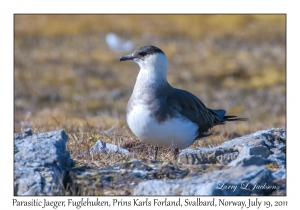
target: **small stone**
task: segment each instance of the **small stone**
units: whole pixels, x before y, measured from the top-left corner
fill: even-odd
[[[120,174],[122,175],[126,173],[128,171],[125,169],[120,169]]]
[[[266,146],[252,146],[254,147],[249,147],[249,155],[259,155],[265,158],[267,158],[270,154],[270,152]]]
[[[270,154],[270,152],[266,146],[244,146],[239,155],[239,158],[245,158],[253,155],[254,156],[259,156],[267,158]]]
[[[24,137],[31,136],[32,136],[32,132],[31,128],[27,128],[24,132]]]
[[[107,143],[101,140],[98,140],[93,147],[90,148],[90,154],[93,155],[95,153],[117,153],[125,155],[133,155],[129,151],[120,147],[119,146]]]

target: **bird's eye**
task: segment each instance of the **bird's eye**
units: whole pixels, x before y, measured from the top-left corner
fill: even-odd
[[[147,55],[147,53],[145,52],[140,52],[139,55],[143,57]]]

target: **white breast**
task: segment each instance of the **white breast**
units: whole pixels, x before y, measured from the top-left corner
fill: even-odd
[[[194,141],[198,134],[198,125],[190,121],[186,118],[173,118],[168,120],[164,122],[158,123],[154,117],[150,116],[150,112],[145,105],[137,105],[132,108],[131,112],[127,116],[127,122],[130,128],[135,135],[139,138],[147,143],[151,144],[155,146],[164,147],[169,147],[182,149],[186,148],[191,145]]]

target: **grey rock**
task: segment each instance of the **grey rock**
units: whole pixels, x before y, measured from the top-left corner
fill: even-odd
[[[249,151],[249,155],[250,155],[263,156],[261,157],[267,158],[270,154],[270,153],[269,149],[265,146],[254,146],[250,147],[246,147]]]
[[[179,155],[178,163],[198,165],[196,164],[220,164],[227,165],[234,161],[231,165],[239,163],[246,163],[246,165],[251,164],[251,161],[257,160],[260,162],[255,165],[267,164],[271,159],[267,158],[276,151],[280,154],[286,150],[285,143],[285,128],[274,128],[260,131],[227,141],[218,146],[209,148],[185,149]],[[249,156],[261,156],[259,157],[251,157]],[[247,159],[244,162],[243,159]]]
[[[278,145],[278,147],[277,147],[280,152],[282,153],[286,153],[286,145]]]
[[[284,128],[277,128],[279,129],[275,129],[273,133],[273,137],[278,140],[282,142],[286,142],[286,129]]]
[[[275,147],[270,150],[275,154],[282,153],[286,153],[286,146],[285,142],[280,141],[276,140],[274,142]]]
[[[215,171],[205,174],[181,180],[171,181],[164,181],[152,180],[144,182],[138,184],[134,190],[134,195],[186,195],[190,196],[199,195],[209,195],[213,196],[222,195],[228,196],[237,195],[270,195],[277,187],[273,177],[271,171],[262,166],[256,166],[242,167],[241,166],[223,170]]]
[[[25,137],[30,136],[32,136],[32,132],[31,128],[28,128],[24,131]]]
[[[101,140],[98,140],[93,147],[90,148],[90,154],[92,155],[96,153],[119,153],[125,155],[133,155],[129,151],[120,147],[119,146],[107,143]]]
[[[217,159],[217,163],[224,165],[226,165],[230,163],[231,161],[236,159],[239,153],[240,152],[233,152],[231,153],[220,155],[216,157]]]
[[[235,167],[239,165],[244,166],[248,166],[253,165],[260,166],[270,163],[271,161],[267,159],[260,156],[250,156],[248,157],[242,157],[235,160],[230,163],[229,165]]]
[[[213,148],[204,148],[192,150],[193,149],[186,149],[184,150],[180,153],[178,162],[184,163],[187,164],[196,164],[194,165],[201,164],[217,164],[215,163],[227,164],[236,158],[238,153],[238,148],[227,148],[225,149],[221,147],[220,147],[212,149]]]
[[[235,160],[229,163],[230,166],[236,167],[237,165],[246,166],[255,165],[260,166],[268,163],[272,161],[265,159],[271,154],[266,146],[244,146]]]
[[[17,139],[22,139],[29,136],[32,136],[32,129],[30,128],[28,128],[24,130],[24,133],[15,133],[14,136],[15,141],[16,139],[19,140]]]
[[[279,179],[286,179],[286,171],[287,170],[283,169],[272,173],[273,177]]]
[[[109,166],[99,169],[92,167],[83,167],[75,168],[71,169],[69,174],[68,193],[67,195],[132,195],[134,187],[139,183],[146,180],[159,179],[181,179],[185,177],[188,173],[188,171],[179,169],[176,165],[168,163],[157,164],[153,165],[148,165],[144,162],[133,159],[134,160],[117,165]],[[89,190],[85,191],[83,190],[88,188]]]
[[[29,130],[22,134],[14,134],[15,142],[14,146],[15,158],[14,195],[134,195],[237,195],[286,195],[286,149],[285,128],[260,131],[228,141],[217,147],[208,148],[190,149],[183,150],[177,164],[159,161],[148,163],[134,159],[128,162],[99,168],[88,166],[74,167],[74,163],[66,149],[66,142],[68,137],[64,131],[57,131],[33,135]],[[120,153],[124,155],[132,155],[128,150],[99,140],[90,150],[91,155],[97,152],[104,153]]]
[[[15,135],[14,144],[15,148],[14,163],[14,195],[59,195],[63,187],[63,183],[65,180],[67,172],[74,164],[70,156],[69,152],[66,151],[66,142],[68,138],[67,134],[62,130],[32,135],[27,135],[31,132],[27,132],[27,134]]]
[[[278,153],[280,154],[276,153],[278,154],[273,154],[268,157],[269,160],[273,162],[276,162],[278,166],[282,168],[283,169],[287,168],[286,167],[286,155],[283,153]]]

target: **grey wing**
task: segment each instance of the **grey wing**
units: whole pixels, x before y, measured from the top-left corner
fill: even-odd
[[[216,124],[220,124],[216,118],[216,113],[214,113],[214,110],[208,109],[196,96],[189,92],[184,90],[173,88],[172,92],[168,95],[168,104],[172,104],[172,109],[176,109],[179,113],[185,116],[191,121],[195,123],[199,126],[198,131],[199,133],[197,138],[204,137],[209,135],[211,134],[205,133]]]

